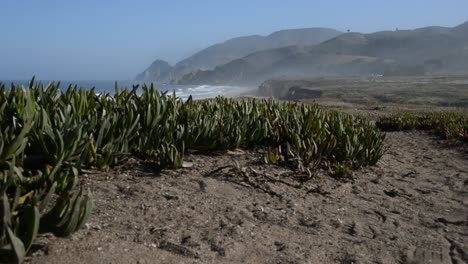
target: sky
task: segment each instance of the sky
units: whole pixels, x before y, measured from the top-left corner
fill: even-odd
[[[327,27],[341,30],[368,33],[382,30],[409,29],[433,25],[453,27],[468,20],[468,0],[269,0],[110,0],[0,0],[0,79],[30,79],[33,75],[44,80],[126,80],[131,79],[158,58],[174,63],[210,45],[235,37],[247,35],[267,35],[275,31],[283,29],[313,27]]]

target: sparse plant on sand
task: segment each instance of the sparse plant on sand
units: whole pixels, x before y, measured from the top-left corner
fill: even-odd
[[[443,112],[417,113],[408,113],[394,114],[382,117],[376,122],[377,127],[385,131],[423,130],[427,131],[431,131],[444,139],[455,139],[468,140],[468,116],[462,112],[450,111],[445,111]]]

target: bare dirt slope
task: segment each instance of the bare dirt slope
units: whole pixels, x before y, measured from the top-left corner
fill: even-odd
[[[283,167],[267,166],[261,163],[262,155],[256,152],[233,152],[222,155],[188,155],[195,165],[191,168],[162,172],[157,176],[150,165],[134,162],[106,174],[89,175],[86,182],[94,188],[95,202],[94,213],[86,228],[67,238],[41,237],[30,263],[426,263],[466,263],[468,259],[468,160],[466,156],[466,146],[451,148],[424,133],[387,133],[387,152],[377,166],[366,168],[355,173],[355,183],[336,180],[323,174],[301,185],[298,175],[288,175],[291,171]]]

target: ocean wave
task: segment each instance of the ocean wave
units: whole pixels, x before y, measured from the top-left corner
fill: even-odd
[[[244,93],[250,89],[246,87],[223,85],[181,85],[159,84],[154,83],[156,88],[161,91],[166,91],[170,94],[175,91],[176,95],[181,98],[186,99],[191,96],[195,99],[201,99],[212,98],[218,96],[223,96],[232,97]],[[87,89],[96,88],[96,93],[99,94],[108,93],[113,94],[115,90],[115,81],[78,81],[62,80],[60,88],[65,91],[69,85],[76,85],[79,87],[83,87]],[[131,89],[132,85],[139,83],[131,80],[126,80],[122,81],[117,81],[121,90],[125,88]],[[27,88],[29,80],[0,80],[0,82],[7,84],[14,82],[19,85],[23,85]],[[51,81],[44,80],[41,82],[47,85]],[[141,94],[141,87],[137,92],[137,94]],[[147,83],[148,87],[151,83]]]
[[[184,88],[178,88],[175,90],[177,96],[183,98],[187,98],[191,96],[195,99],[201,99],[212,98],[218,96],[227,96],[231,97],[243,93],[249,89],[246,87],[234,86],[222,85],[200,85],[196,86],[188,86]]]

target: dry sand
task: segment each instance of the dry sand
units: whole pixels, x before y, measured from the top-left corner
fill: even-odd
[[[301,183],[299,174],[287,168],[262,165],[262,153],[241,151],[208,155],[191,154],[187,157],[195,165],[191,168],[154,172],[152,165],[134,161],[107,173],[91,174],[83,180],[94,188],[95,209],[87,227],[66,238],[56,238],[48,234],[40,238],[29,261],[33,263],[307,263],[466,263],[468,259],[468,162],[466,145],[454,147],[420,132],[387,133],[385,155],[377,165],[355,172],[355,182],[333,179],[322,172],[314,179]],[[236,161],[242,169],[235,168]]]

